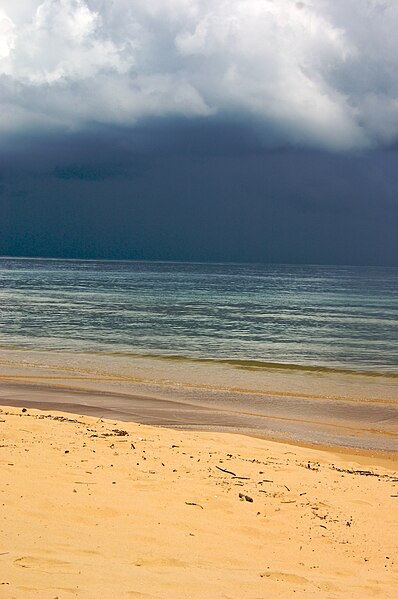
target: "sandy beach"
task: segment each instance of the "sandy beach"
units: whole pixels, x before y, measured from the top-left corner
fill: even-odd
[[[397,540],[398,536],[398,461],[378,455],[361,456],[283,444],[230,433],[182,431],[60,412],[2,406],[0,413],[1,516],[0,533],[0,594],[1,598],[39,597],[44,599],[128,597],[175,598],[223,597],[227,598],[298,597],[396,598],[398,590]]]
[[[224,0],[220,3],[202,0],[0,0],[0,599],[398,599],[398,0]]]

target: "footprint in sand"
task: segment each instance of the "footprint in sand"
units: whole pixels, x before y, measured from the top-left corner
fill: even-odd
[[[164,558],[166,559],[158,558],[138,558],[134,563],[134,565],[139,566],[143,566],[148,568],[157,567],[170,567],[185,568],[189,566],[189,562],[182,561],[175,558]]]
[[[161,599],[159,595],[148,594],[144,592],[136,591],[127,591],[127,596],[138,599]]]
[[[13,561],[15,565],[19,567],[52,572],[70,572],[72,565],[68,562],[64,561],[55,559],[51,559],[37,558],[30,556],[18,558]]]
[[[264,572],[260,573],[260,577],[264,578],[268,578],[275,581],[282,582],[294,583],[299,584],[305,584],[309,582],[307,578],[293,574],[281,572]]]

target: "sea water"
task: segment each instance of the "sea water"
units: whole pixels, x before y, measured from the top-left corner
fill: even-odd
[[[228,361],[260,367],[278,365],[379,372],[398,374],[398,269],[330,266],[303,266],[248,264],[216,264],[18,259],[0,258],[0,343],[1,347],[161,356]]]
[[[398,269],[331,266],[318,266],[62,260],[0,258],[0,374],[4,381],[32,381],[177,400],[204,405],[221,405],[227,410],[262,417],[249,425],[268,431],[288,429],[299,438],[334,443],[345,436],[344,444],[393,449],[398,435]],[[353,437],[363,436],[362,441],[350,441],[343,429]],[[385,440],[381,443],[370,439],[381,434]],[[291,423],[301,421],[301,434]],[[324,432],[315,434],[323,422]]]

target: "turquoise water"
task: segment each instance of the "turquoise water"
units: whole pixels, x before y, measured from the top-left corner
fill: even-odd
[[[387,374],[393,376],[398,375],[398,269],[382,268],[233,264],[78,261],[0,258],[0,346],[5,349],[39,349],[133,356],[172,356],[176,359],[215,360],[255,369],[263,367],[348,370]]]

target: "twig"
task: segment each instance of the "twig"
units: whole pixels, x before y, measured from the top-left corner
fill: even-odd
[[[216,466],[217,469],[225,473],[231,474],[232,476],[236,477],[236,474],[233,472],[222,468],[218,466]]]
[[[319,519],[326,520],[327,516],[328,515],[321,516],[315,512],[314,511],[312,512],[314,516],[318,517]]]
[[[185,502],[186,505],[197,506],[201,508],[202,510],[204,509],[203,506],[194,502]]]
[[[89,485],[98,484],[95,482],[89,482],[79,481],[75,481],[74,485],[75,484],[84,484]]]

